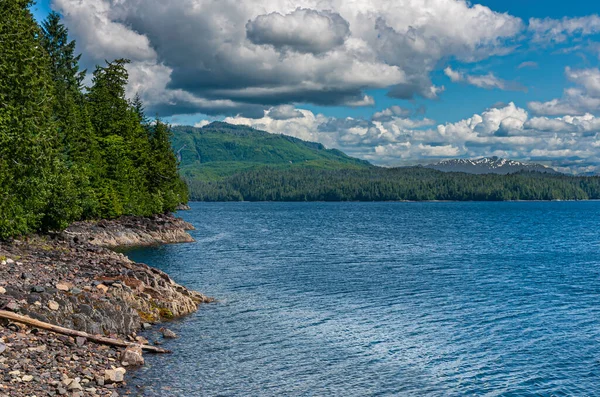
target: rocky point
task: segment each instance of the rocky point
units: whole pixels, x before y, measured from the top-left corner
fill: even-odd
[[[119,387],[126,382],[126,368],[143,364],[142,345],[150,343],[136,333],[143,328],[194,312],[200,304],[210,302],[210,298],[177,284],[164,272],[130,260],[125,256],[106,248],[127,245],[144,245],[193,241],[187,232],[192,226],[172,216],[165,216],[149,218],[128,217],[113,221],[76,223],[62,233],[42,236],[33,236],[8,242],[0,242],[0,309],[12,312],[51,324],[97,335],[123,339],[132,342],[132,347],[122,348],[99,344],[81,337],[71,337],[0,319],[0,396],[119,396]]]

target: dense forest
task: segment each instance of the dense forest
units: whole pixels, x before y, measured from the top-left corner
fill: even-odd
[[[159,120],[150,121],[145,117],[143,105],[139,99],[127,100],[125,93],[128,77],[126,67],[128,60],[118,59],[94,69],[90,87],[83,87],[87,72],[79,67],[80,55],[75,53],[75,42],[69,40],[67,30],[56,13],[52,13],[41,25],[37,24],[29,10],[31,0],[0,1],[0,133],[0,239],[29,233],[63,228],[75,220],[119,217],[124,214],[147,215],[174,210],[178,204],[187,201],[187,188],[177,171],[177,159],[171,148],[171,129]]]
[[[480,175],[461,173],[447,173],[421,167],[350,169],[330,170],[326,169],[257,167],[216,181],[188,180],[192,200],[205,201],[384,201],[410,200],[415,201],[438,200],[478,201],[536,200],[577,200],[600,199],[600,177],[576,177],[559,174],[550,174],[534,172],[524,172],[507,175],[488,174]]]

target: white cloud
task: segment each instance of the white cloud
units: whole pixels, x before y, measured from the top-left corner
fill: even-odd
[[[526,68],[537,69],[539,68],[539,64],[537,62],[531,61],[525,61],[518,65],[517,69],[522,69]]]
[[[581,115],[587,113],[597,113],[600,109],[600,71],[598,68],[580,69],[573,69],[566,66],[565,73],[568,80],[574,83],[577,87],[565,89],[563,97],[559,99],[554,99],[544,102],[534,101],[528,103],[528,107],[535,113],[541,115],[563,115],[567,114],[576,115]]]
[[[449,77],[452,82],[463,82],[480,88],[489,89],[512,90],[523,90],[524,88],[520,85],[516,83],[503,80],[497,77],[491,72],[484,75],[473,75],[453,70],[449,65],[444,70],[445,75]]]
[[[280,133],[322,143],[326,146],[340,149],[351,155],[366,159],[381,165],[401,165],[431,162],[438,159],[460,157],[474,158],[494,155],[527,161],[539,161],[569,172],[581,172],[600,171],[600,119],[590,114],[579,116],[567,116],[555,118],[543,117],[531,117],[526,110],[511,103],[501,107],[493,107],[481,113],[455,123],[435,124],[432,120],[406,118],[407,112],[400,108],[391,108],[375,113],[370,120],[347,118],[340,119],[313,113],[307,110],[297,109],[304,117],[285,120],[274,120],[268,116],[269,112],[261,119],[234,117],[224,120],[231,123],[248,125],[274,133]]]
[[[559,19],[544,18],[546,19],[530,18],[528,30],[533,34],[532,41],[540,43],[561,43],[566,42],[571,36],[585,36],[600,33],[600,17],[597,15],[591,15],[587,16],[572,18],[566,17]]]

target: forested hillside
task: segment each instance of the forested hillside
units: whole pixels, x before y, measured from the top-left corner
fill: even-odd
[[[0,1],[0,126],[0,238],[65,227],[74,220],[112,218],[125,214],[148,215],[173,210],[179,203],[187,201],[187,187],[177,174],[177,160],[170,146],[171,131],[169,127],[158,120],[151,122],[145,118],[142,101],[125,99],[125,89],[128,79],[126,59],[118,59],[94,69],[91,87],[82,87],[86,72],[79,67],[80,55],[75,54],[75,43],[68,38],[68,31],[54,12],[40,27],[29,12],[30,0]]]
[[[292,168],[333,169],[347,168],[358,169],[372,167],[368,162],[350,157],[338,150],[331,150],[318,143],[304,141],[287,135],[273,134],[244,126],[233,125],[221,122],[215,122],[202,128],[183,126],[173,127],[173,147],[179,154],[181,161],[181,171],[186,180],[215,180],[254,168],[268,166],[284,169]]]
[[[257,170],[245,171],[219,181],[205,181],[197,180],[189,181],[192,199],[202,201],[387,201],[410,200],[414,201],[437,200],[478,201],[537,200],[577,200],[600,199],[600,177],[577,177],[525,172],[507,175],[488,174],[478,175],[459,173],[446,173],[421,167],[393,168],[382,168],[376,167],[360,170],[343,169],[337,170],[279,169],[267,167]]]

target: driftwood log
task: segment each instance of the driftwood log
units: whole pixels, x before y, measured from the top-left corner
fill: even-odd
[[[98,335],[94,335],[84,332],[58,326],[37,320],[8,311],[0,310],[0,319],[7,319],[11,321],[31,326],[56,333],[76,337],[83,337],[91,341],[101,344],[123,347],[129,347],[137,344],[118,339],[110,338]],[[158,353],[172,353],[168,350],[149,345],[141,345],[142,349],[149,352]]]

